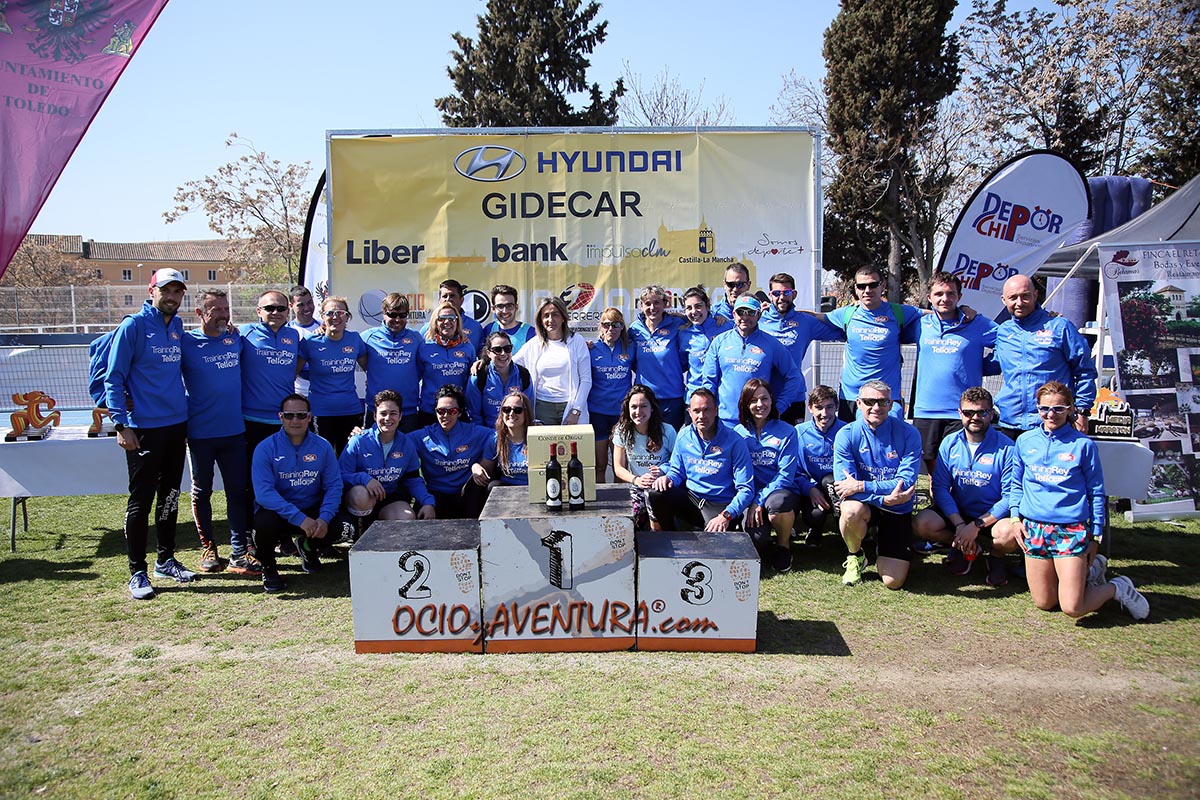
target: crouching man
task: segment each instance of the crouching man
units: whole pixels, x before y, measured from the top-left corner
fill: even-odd
[[[840,530],[848,550],[842,582],[847,586],[860,583],[866,560],[861,546],[870,525],[876,526],[878,545],[877,568],[885,586],[894,590],[902,587],[907,576],[912,556],[911,541],[915,483],[920,466],[921,450],[920,434],[911,424],[888,414],[892,405],[891,388],[881,380],[869,380],[860,389],[856,403],[860,417],[837,433],[834,446],[834,487],[841,499]]]
[[[962,429],[947,436],[939,446],[932,481],[933,508],[926,509],[916,516],[914,532],[925,540],[953,545],[945,564],[955,575],[964,575],[969,572],[976,555],[982,550],[989,553],[987,584],[998,587],[1008,583],[1004,556],[1017,550],[1015,529],[1009,517],[1009,504],[1006,498],[1016,474],[1016,451],[1011,439],[992,426],[996,418],[992,395],[983,387],[971,387],[962,393],[959,404]]]

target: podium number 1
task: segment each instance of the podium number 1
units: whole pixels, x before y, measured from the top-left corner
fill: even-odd
[[[399,595],[406,599],[425,599],[431,597],[431,591],[425,584],[428,578],[430,570],[430,563],[427,557],[416,551],[408,551],[399,558],[398,567],[406,574],[410,576],[409,580],[399,588]]]
[[[548,563],[548,570],[550,582],[559,589],[573,589],[573,543],[571,534],[563,531],[552,531],[549,535],[541,539],[541,544],[549,550]]]

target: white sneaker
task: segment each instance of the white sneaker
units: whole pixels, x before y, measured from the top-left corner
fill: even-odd
[[[1116,598],[1122,607],[1136,620],[1143,620],[1148,617],[1150,610],[1149,604],[1145,597],[1137,591],[1130,579],[1124,576],[1119,576],[1110,581],[1116,589]]]
[[[1089,586],[1099,586],[1104,584],[1106,576],[1108,559],[1103,555],[1097,554],[1093,560],[1088,573],[1086,584]]]

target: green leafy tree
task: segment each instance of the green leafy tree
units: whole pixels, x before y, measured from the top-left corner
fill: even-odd
[[[1184,21],[1184,35],[1178,46],[1165,50],[1158,78],[1150,88],[1146,102],[1150,138],[1154,142],[1140,165],[1141,171],[1148,177],[1173,187],[1181,186],[1200,173],[1200,85],[1200,70],[1196,69],[1195,57],[1200,45],[1200,2],[1196,0],[1179,0],[1171,5]]]
[[[849,220],[868,216],[886,229],[888,238],[887,263],[891,298],[901,300],[902,266],[910,258],[923,284],[927,282],[933,260],[933,243],[938,224],[938,207],[951,181],[947,165],[935,160],[922,164],[919,151],[936,133],[938,105],[956,88],[959,75],[957,45],[945,32],[956,0],[899,0],[885,4],[868,0],[843,0],[841,10],[825,33],[824,53],[827,69],[825,91],[830,145],[838,155],[840,182],[831,187],[829,199],[835,213]]]
[[[617,122],[619,97],[626,91],[620,78],[605,97],[598,83],[587,84],[588,55],[605,40],[607,21],[592,24],[601,6],[593,1],[584,6],[580,0],[489,0],[486,13],[477,17],[478,40],[454,33],[457,50],[452,53],[455,63],[447,70],[457,92],[434,101],[446,125],[453,127],[611,126]],[[570,94],[587,94],[589,103],[580,110],[571,106]]]

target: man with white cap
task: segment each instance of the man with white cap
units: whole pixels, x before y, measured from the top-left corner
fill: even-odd
[[[182,274],[174,268],[160,268],[153,275],[149,284],[149,297],[138,314],[127,316],[118,328],[111,347],[105,381],[106,400],[117,431],[117,442],[126,452],[130,491],[124,525],[130,571],[129,592],[134,599],[146,599],[155,596],[147,572],[148,521],[152,503],[157,498],[155,520],[157,547],[154,575],[186,584],[196,577],[175,559],[176,527],[180,489],[186,448],[188,409],[181,369],[183,326],[177,314],[187,288]]]

